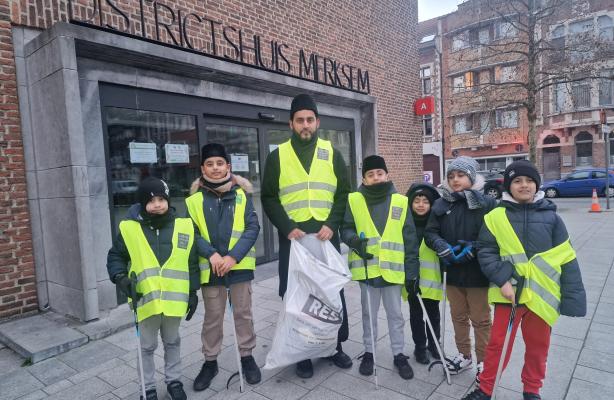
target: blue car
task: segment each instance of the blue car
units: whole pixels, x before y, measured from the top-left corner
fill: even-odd
[[[551,198],[557,197],[582,196],[591,196],[594,188],[599,196],[605,196],[606,176],[605,169],[584,169],[582,170],[577,170],[571,173],[564,178],[547,182],[542,185],[540,189],[545,192],[546,197]],[[614,175],[613,171],[609,171],[609,196],[614,198]]]

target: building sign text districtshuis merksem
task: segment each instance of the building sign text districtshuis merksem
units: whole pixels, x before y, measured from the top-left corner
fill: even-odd
[[[113,31],[132,37],[148,40],[217,58],[270,71],[361,93],[370,93],[369,72],[363,69],[298,48],[297,61],[299,65],[293,65],[290,54],[294,51],[288,44],[275,40],[264,40],[260,35],[247,33],[240,28],[209,18],[205,15],[172,7],[159,1],[141,0],[131,0],[135,7],[129,8],[124,1],[110,0],[68,0],[68,9],[70,22]]]

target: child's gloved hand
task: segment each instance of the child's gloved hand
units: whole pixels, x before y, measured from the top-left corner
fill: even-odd
[[[419,279],[412,279],[408,280],[405,280],[405,288],[408,294],[408,298],[412,298],[417,296],[417,294],[421,294],[421,291],[419,287]]]
[[[131,298],[133,302],[138,302],[143,295],[137,292],[136,293],[136,288],[133,288],[133,283],[127,275],[123,274],[118,274],[115,278],[115,282],[120,290],[127,298]],[[136,298],[132,298],[133,296],[133,291],[136,295]]]
[[[195,312],[197,308],[198,304],[198,297],[196,293],[196,291],[192,291],[189,295],[186,319],[188,321],[191,319]]]
[[[467,263],[475,258],[475,250],[472,241],[458,240],[459,245],[463,247],[462,251],[457,255],[455,259],[455,263],[460,264]]]
[[[456,262],[457,255],[456,254],[457,251],[460,251],[460,246],[456,245],[458,246],[453,247],[449,244],[447,244],[447,248],[446,248],[438,253],[439,258],[447,265],[450,265]]]
[[[365,237],[361,238],[356,235],[350,242],[349,244],[353,251],[355,251],[362,259],[369,260],[373,258],[373,254],[369,253],[366,251],[368,240],[369,239]]]

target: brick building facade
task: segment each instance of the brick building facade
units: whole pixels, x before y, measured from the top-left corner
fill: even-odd
[[[392,178],[401,192],[421,176],[421,121],[410,111],[415,98],[419,96],[417,44],[417,1],[312,2],[168,1],[109,0],[105,1],[0,0],[0,187],[2,195],[0,214],[0,319],[48,307],[84,321],[94,320],[120,301],[105,271],[106,255],[119,220],[132,200],[138,179],[150,174],[163,176],[171,187],[171,203],[180,208],[189,182],[198,175],[198,149],[210,139],[225,142],[233,156],[234,171],[251,179],[257,190],[267,152],[288,137],[287,113],[292,96],[303,91],[314,95],[320,106],[322,134],[342,149],[354,184],[358,183],[362,157],[376,152],[386,157]],[[274,229],[263,222],[259,261],[274,260],[276,250]]]

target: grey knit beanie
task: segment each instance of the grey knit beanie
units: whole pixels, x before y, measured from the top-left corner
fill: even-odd
[[[472,183],[475,183],[476,178],[477,174],[477,170],[479,166],[476,160],[471,157],[465,156],[459,156],[452,161],[448,166],[446,171],[446,175],[453,171],[459,171],[463,172],[468,176]]]

